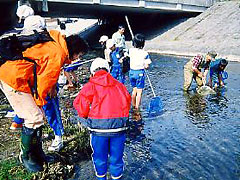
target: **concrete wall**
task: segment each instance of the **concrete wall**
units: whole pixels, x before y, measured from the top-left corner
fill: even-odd
[[[47,0],[50,2],[64,2],[75,3],[73,2],[80,3],[95,3],[99,4],[103,3],[116,4],[120,4],[124,5],[129,4],[138,4],[142,2],[142,3],[147,2],[151,2],[168,3],[174,3],[191,5],[202,6],[207,6],[212,5],[214,0]],[[44,1],[42,0],[35,0],[38,1]],[[24,1],[28,1],[26,0],[21,0]]]
[[[154,2],[158,2],[171,3],[175,3],[186,4],[190,5],[205,6],[209,6],[213,5],[213,1],[215,0],[147,0],[145,1]]]
[[[137,14],[137,13],[141,14],[146,13],[150,14],[151,13],[200,13],[205,11],[210,6],[209,2],[212,0],[47,0],[47,5],[49,10],[44,10],[43,5],[43,0],[34,0],[34,10],[39,13],[44,12],[51,14],[61,14],[67,16],[88,15],[86,16],[100,17],[107,14],[107,15],[112,14],[114,15],[119,14],[129,14],[133,13]]]

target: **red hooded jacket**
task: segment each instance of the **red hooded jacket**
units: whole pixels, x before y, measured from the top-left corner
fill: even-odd
[[[92,131],[100,133],[117,132],[122,131],[126,129],[126,123],[128,119],[131,102],[131,97],[125,86],[121,83],[112,77],[110,74],[103,70],[99,70],[101,71],[97,71],[87,84],[85,84],[74,101],[73,105],[77,111],[79,116],[83,118],[88,118],[88,128]]]

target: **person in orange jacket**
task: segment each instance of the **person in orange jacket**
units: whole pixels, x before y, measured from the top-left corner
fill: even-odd
[[[86,42],[78,35],[72,35],[66,38],[59,32],[55,30],[51,30],[49,33],[53,41],[37,44],[27,49],[23,53],[23,57],[26,57],[35,61],[37,65],[36,68],[37,79],[35,82],[33,73],[34,63],[24,60],[7,61],[0,66],[0,87],[6,96],[10,104],[17,115],[24,120],[24,125],[22,129],[21,142],[21,152],[19,156],[20,161],[27,170],[31,172],[37,172],[43,170],[43,163],[48,160],[42,149],[41,137],[42,135],[42,127],[44,123],[44,115],[41,107],[47,103],[46,99],[47,95],[53,98],[56,94],[56,85],[62,66],[71,62],[87,52],[88,46]],[[37,83],[37,92],[38,96],[34,96],[32,93],[33,85]]]

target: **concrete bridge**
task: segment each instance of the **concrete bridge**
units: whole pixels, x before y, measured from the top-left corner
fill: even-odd
[[[191,12],[198,13],[202,12],[212,5],[214,0],[29,0],[33,5],[34,3],[35,10],[42,11],[50,13],[57,13],[64,14],[64,16],[69,15],[75,15],[79,14],[84,15],[82,14],[93,16],[103,16],[107,14],[115,15],[137,13],[186,13]]]
[[[15,14],[17,7],[17,3],[22,4],[29,2],[32,6],[37,14],[39,13],[47,16],[66,17],[86,17],[103,19],[108,18],[115,18],[124,15],[143,15],[146,17],[150,17],[147,15],[160,14],[179,14],[183,13],[187,14],[196,13],[200,13],[202,12],[213,4],[215,0],[18,0],[0,0],[0,10],[4,16],[0,20],[0,33],[7,29],[16,23],[17,19]]]

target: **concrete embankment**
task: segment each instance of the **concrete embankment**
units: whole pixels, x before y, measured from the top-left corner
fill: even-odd
[[[214,50],[218,52],[219,57],[224,57],[232,61],[240,61],[240,1],[229,1],[227,2],[220,2],[211,7],[204,12],[199,15],[184,22],[176,26],[157,37],[146,42],[146,50],[157,53],[174,55],[193,56],[199,53],[203,54],[210,50]]]
[[[81,34],[83,36],[88,33],[91,29],[97,25],[97,21],[96,19],[92,19],[76,18],[72,18],[70,20],[73,22],[69,23],[66,23],[66,28],[65,32],[67,36],[73,34]],[[57,20],[57,18],[50,18],[46,18],[47,26],[49,30],[52,29],[56,29],[60,30]],[[69,20],[67,18],[58,18],[60,21],[65,22]]]

